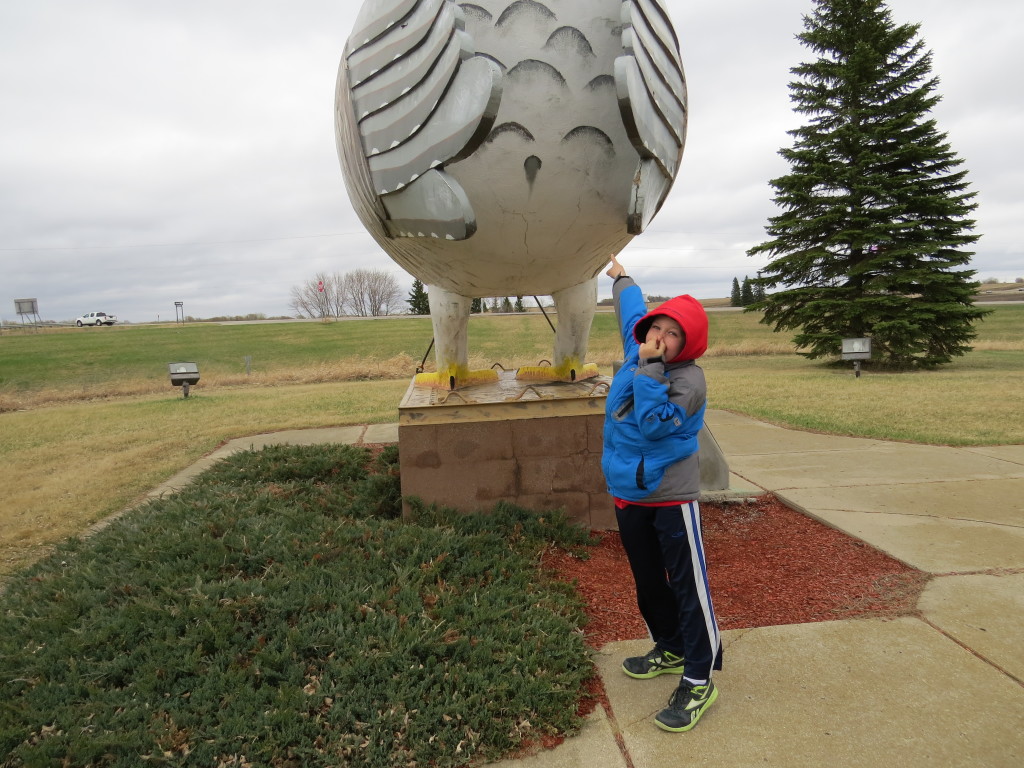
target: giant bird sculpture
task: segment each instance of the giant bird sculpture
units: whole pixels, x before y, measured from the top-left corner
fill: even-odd
[[[467,4],[444,0],[365,0],[343,53],[336,90],[336,136],[347,190],[360,220],[388,255],[427,286],[436,346],[437,373],[418,375],[417,384],[452,389],[478,381],[489,373],[468,370],[468,317],[474,297],[552,295],[559,318],[551,367],[520,369],[517,376],[573,380],[596,374],[596,367],[583,364],[597,297],[597,277],[609,259],[645,228],[665,200],[680,165],[686,129],[686,89],[676,36],[661,0],[479,0]]]

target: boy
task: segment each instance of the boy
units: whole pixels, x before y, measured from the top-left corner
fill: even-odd
[[[607,275],[614,279],[613,297],[624,348],[624,364],[614,376],[607,399],[602,466],[609,490],[615,501],[618,526],[636,584],[638,606],[656,646],[644,656],[626,658],[621,668],[631,678],[646,679],[667,673],[683,676],[667,707],[656,715],[654,724],[666,731],[683,732],[691,729],[719,695],[711,679],[712,668],[721,670],[722,650],[707,577],[701,532],[699,497],[698,438],[706,406],[706,387],[703,371],[694,362],[706,351],[708,322],[702,306],[689,295],[677,296],[648,314],[642,293],[613,255]]]

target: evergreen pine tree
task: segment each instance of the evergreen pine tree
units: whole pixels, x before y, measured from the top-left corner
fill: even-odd
[[[482,299],[478,298],[473,298],[471,305],[471,313],[481,313],[483,310],[483,303]]]
[[[738,279],[734,276],[732,283],[732,287],[730,297],[730,306],[735,307],[739,307],[743,306],[740,285]]]
[[[798,39],[819,57],[792,70],[797,79],[789,85],[796,111],[809,119],[806,125],[790,132],[795,144],[779,153],[790,163],[790,173],[771,182],[781,214],[769,219],[767,241],[749,250],[749,255],[769,254],[773,259],[757,279],[762,289],[784,286],[748,308],[765,310],[762,321],[778,331],[800,329],[793,341],[809,359],[839,354],[843,337],[871,337],[877,358],[902,367],[939,365],[970,350],[968,343],[976,334],[973,323],[987,313],[972,306],[974,270],[964,269],[973,253],[964,249],[978,240],[970,214],[976,206],[959,159],[928,113],[939,100],[936,78],[931,76],[931,54],[917,38],[919,24],[895,25],[883,0],[817,0]]]
[[[522,313],[526,311],[523,302],[523,296],[517,296],[514,305],[514,311],[518,313]]]
[[[426,315],[430,313],[428,295],[422,282],[417,279],[414,279],[407,303],[409,304],[411,314],[420,315]]]
[[[760,302],[765,300],[767,294],[764,285],[756,280],[752,281],[753,287],[753,298],[755,302]]]
[[[751,305],[755,300],[753,287],[749,276],[745,276],[740,292],[741,298],[741,306],[745,307]]]

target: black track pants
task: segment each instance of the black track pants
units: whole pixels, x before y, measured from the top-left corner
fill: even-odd
[[[636,586],[638,608],[659,648],[684,657],[686,678],[709,679],[712,668],[721,669],[722,660],[721,641],[711,598],[702,539],[699,505],[695,500],[674,506],[654,507],[631,505],[617,510],[617,520],[622,542],[630,563]]]

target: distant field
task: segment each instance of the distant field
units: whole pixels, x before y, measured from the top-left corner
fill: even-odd
[[[1024,301],[1024,283],[986,283],[979,286],[977,293],[977,300],[982,302],[997,301]]]
[[[114,395],[134,395],[169,391],[167,363],[174,361],[197,361],[204,387],[330,382],[411,377],[425,355],[430,366],[434,353],[426,354],[432,338],[431,322],[425,317],[395,317],[383,319],[355,319],[324,323],[253,323],[243,324],[129,325],[104,328],[60,329],[0,336],[0,411]],[[508,369],[550,358],[553,335],[543,315],[474,316],[470,323],[470,347],[474,367],[490,367],[497,362]],[[759,315],[734,311],[709,312],[709,356],[790,355],[794,351],[787,335],[777,334],[758,322]],[[1024,351],[1024,303],[998,306],[979,327],[976,350]],[[621,355],[613,314],[599,312],[594,321],[589,358],[600,365],[609,365]],[[245,357],[252,357],[251,374],[247,376]]]
[[[396,317],[376,319],[355,319],[324,323],[252,323],[244,324],[128,325],[105,328],[59,329],[7,335],[0,339],[0,411],[97,397],[154,393],[169,390],[167,363],[175,361],[197,361],[202,377],[200,387],[330,382],[411,377],[426,355],[428,365],[433,363],[431,322],[428,317]],[[470,323],[470,348],[474,367],[488,368],[497,363],[509,369],[551,358],[553,334],[542,314],[474,316]],[[740,312],[711,312],[712,354],[789,353],[792,346],[757,322],[757,316]],[[599,313],[594,320],[589,360],[607,366],[622,354],[611,313]],[[245,356],[252,357],[251,375],[246,374]]]

